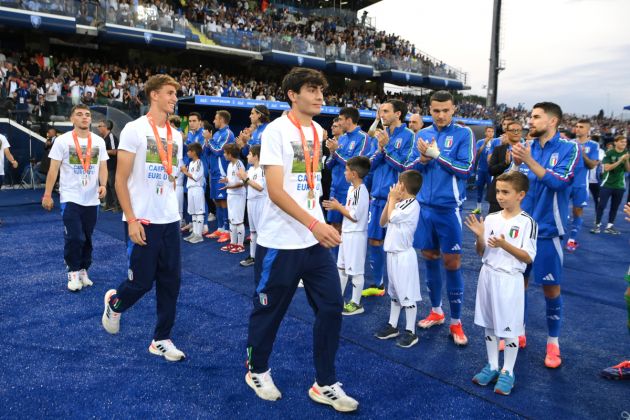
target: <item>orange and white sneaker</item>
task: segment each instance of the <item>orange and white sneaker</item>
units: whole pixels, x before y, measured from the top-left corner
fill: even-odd
[[[439,314],[431,310],[429,315],[425,318],[419,321],[418,324],[419,328],[427,329],[435,325],[440,325],[444,323],[445,319],[445,314]]]
[[[209,239],[217,239],[221,236],[222,232],[218,230],[216,230],[213,232],[208,234],[204,234],[204,238],[205,237]]]
[[[241,253],[245,251],[245,247],[242,245],[236,244],[232,246],[232,248],[228,251],[233,254]]]
[[[231,237],[229,232],[222,232],[219,237],[218,241],[216,242],[221,243],[227,242],[231,240]]]
[[[231,251],[235,245],[230,243],[221,247],[220,250],[226,252],[231,252]]]
[[[453,339],[456,345],[461,346],[466,346],[468,343],[468,339],[464,333],[463,328],[461,322],[460,323],[449,326],[449,334]]]
[[[560,350],[558,345],[551,343],[547,343],[545,362],[545,366],[549,368],[557,368],[561,365]]]

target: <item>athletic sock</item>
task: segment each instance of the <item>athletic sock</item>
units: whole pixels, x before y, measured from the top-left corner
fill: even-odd
[[[450,311],[451,318],[457,319],[461,318],[461,311],[463,300],[463,296],[464,288],[463,279],[460,268],[456,270],[446,270],[446,281],[451,313]]]
[[[560,332],[562,313],[562,296],[560,295],[554,298],[545,298],[546,304],[546,311],[548,330],[548,335],[551,337],[558,337]]]
[[[243,223],[236,225],[236,243],[241,246],[243,246],[244,242],[245,234],[245,227]]]
[[[504,361],[503,370],[507,371],[512,376],[519,348],[518,342],[518,338],[505,338]]]
[[[432,307],[432,311],[439,315],[444,315],[444,313],[442,308],[441,306],[439,307]]]
[[[481,210],[482,203],[481,202],[477,202],[476,206],[476,210],[477,209]]]
[[[457,318],[451,318],[450,321],[450,325],[456,325],[461,323],[461,319]]]
[[[547,344],[554,344],[558,346],[559,346],[559,338],[557,337],[548,336],[547,340]]]
[[[251,258],[255,258],[256,245],[257,241],[257,233],[255,232],[251,232],[250,245],[250,254]]]
[[[222,231],[223,229],[224,220],[223,217],[223,213],[222,208],[217,206],[216,209],[217,226],[217,230]]]
[[[236,244],[237,240],[237,226],[233,224],[231,225],[230,226],[230,231],[229,229],[230,235],[230,243],[232,244]]]
[[[348,280],[348,276],[346,273],[345,269],[338,268],[339,278],[340,276],[341,294],[343,298],[344,293]]]
[[[201,236],[203,227],[203,215],[194,215],[193,218],[193,233],[198,236]]]
[[[411,306],[405,307],[406,325],[406,330],[415,333],[415,327],[417,315],[417,308],[416,304]]]
[[[440,265],[440,259],[426,259],[425,262],[426,270],[427,286],[429,290],[430,297],[431,303],[433,308],[441,307],[442,305],[441,299],[442,283]]]
[[[576,241],[577,236],[583,224],[583,218],[580,216],[576,217],[574,216],[571,227],[569,238],[570,241]]]
[[[371,267],[373,275],[373,282],[378,286],[383,285],[384,262],[385,254],[382,245],[368,245],[368,251],[370,267]]]
[[[230,230],[229,213],[229,209],[227,208],[223,208],[224,216],[224,228],[227,232],[228,231]]]
[[[355,304],[359,305],[361,300],[362,295],[362,291],[364,287],[364,274],[358,275],[352,275],[352,300]]]
[[[494,334],[494,330],[486,328],[485,333],[485,339],[486,347],[488,358],[488,362],[492,370],[499,370],[499,341]]]
[[[391,299],[390,315],[389,322],[390,325],[395,328],[397,327],[398,323],[399,316],[402,308],[398,301],[395,299]]]

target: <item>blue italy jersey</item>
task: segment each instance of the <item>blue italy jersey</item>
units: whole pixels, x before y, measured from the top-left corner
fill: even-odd
[[[223,147],[225,144],[232,143],[235,141],[234,135],[227,125],[214,133],[212,138],[210,141],[208,146],[204,147],[204,153],[207,157],[210,175],[212,179],[219,179],[226,176],[228,161],[224,158]]]
[[[419,131],[416,137],[430,143],[432,139],[436,141],[440,154],[436,159],[432,159],[425,164],[420,163],[420,152],[414,146],[412,155],[406,165],[407,169],[414,169],[420,171],[423,176],[423,185],[417,197],[418,201],[424,206],[445,209],[451,209],[460,207],[466,198],[466,180],[472,173],[474,162],[474,152],[475,140],[471,128],[452,123],[440,130],[434,124]]]
[[[261,143],[262,134],[269,123],[265,123],[260,125],[253,131],[250,139],[246,145],[241,149],[241,154],[245,159],[249,153],[250,147],[254,145],[260,145]]]
[[[583,159],[579,159],[575,169],[573,185],[577,187],[587,186],[588,180],[589,170],[586,166]],[[581,150],[581,154],[591,160],[599,160],[599,144],[594,141],[589,139],[585,143],[581,144],[576,141]]]
[[[189,130],[186,136],[182,136],[184,139],[183,160],[186,165],[190,164],[190,160],[187,155],[187,146],[190,144],[195,142],[200,144],[203,149],[204,141],[203,132],[203,128],[194,131],[193,130]],[[203,152],[200,158],[204,166],[204,174],[208,175],[207,174],[207,161],[206,157]]]
[[[338,147],[328,160],[326,165],[331,171],[332,181],[331,188],[334,190],[335,194],[342,195],[344,199],[350,185],[345,179],[344,174],[347,160],[356,156],[367,156],[370,146],[370,137],[358,127],[351,132],[345,134],[340,137],[338,143]]]
[[[480,153],[481,146],[482,148],[485,142],[485,139],[481,139],[477,141],[475,150],[476,156],[477,172],[488,172],[488,157],[492,155],[488,153],[492,140],[490,140]]]
[[[565,234],[568,212],[570,191],[568,187],[572,184],[576,166],[581,158],[580,150],[575,142],[561,139],[558,132],[542,148],[538,138],[531,143],[531,153],[534,160],[544,168],[546,172],[541,180],[524,163],[519,167],[519,171],[527,175],[529,179],[529,190],[521,204],[522,209],[534,218],[539,227],[538,238],[554,238]]]
[[[413,148],[414,142],[414,133],[403,123],[392,132],[387,128],[390,139],[382,151],[376,151],[371,158],[371,168],[370,172],[372,179],[371,192],[371,196],[378,199],[386,200],[391,186],[398,182],[398,175],[405,170],[405,165]]]

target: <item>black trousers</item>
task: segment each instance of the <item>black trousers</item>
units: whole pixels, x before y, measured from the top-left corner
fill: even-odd
[[[61,203],[61,209],[64,226],[64,259],[69,272],[78,271],[89,268],[92,262],[92,236],[97,219],[98,210],[98,206],[84,206],[71,202]]]
[[[614,189],[606,187],[601,187],[600,193],[600,197],[598,205],[596,211],[596,224],[602,223],[601,222],[604,211],[607,206],[609,200],[612,197],[610,211],[609,209],[608,223],[614,224],[615,219],[616,215],[626,189]]]

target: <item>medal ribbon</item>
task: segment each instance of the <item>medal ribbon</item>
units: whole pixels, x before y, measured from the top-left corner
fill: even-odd
[[[82,150],[79,144],[78,137],[77,133],[73,129],[72,135],[74,142],[76,151],[79,161],[80,161],[85,173],[88,174],[91,163],[90,161],[91,159],[92,141],[91,134],[88,130],[87,139],[88,141],[86,150],[86,154],[87,155],[83,156]]]
[[[319,163],[320,144],[317,132],[314,124],[311,120],[311,126],[313,133],[313,155],[311,155],[306,139],[301,126],[290,111],[287,116],[291,122],[299,131],[301,139],[305,162],[307,183],[311,192],[313,192],[315,188],[315,171],[316,167]]]
[[[162,141],[158,132],[157,127],[152,118],[148,113],[146,116],[153,131],[160,159],[166,173],[170,176],[172,173],[172,160],[173,142],[172,133],[170,125],[167,120],[166,126],[167,136],[167,146],[166,157]]]

